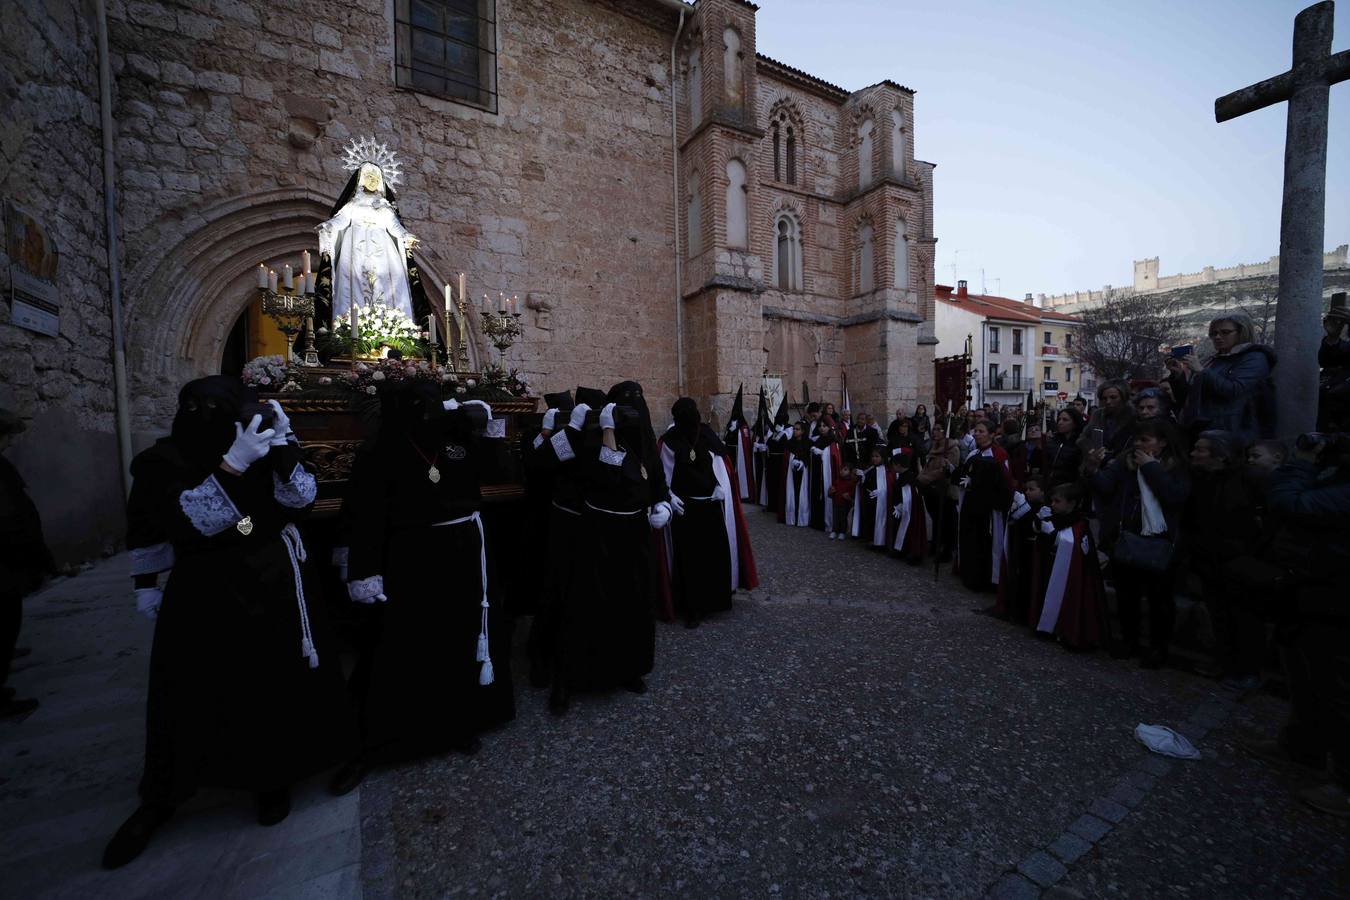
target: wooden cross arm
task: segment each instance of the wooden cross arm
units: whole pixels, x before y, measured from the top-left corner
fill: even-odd
[[[1290,71],[1223,96],[1215,101],[1215,121],[1220,123],[1289,99],[1295,86],[1294,72]],[[1329,85],[1350,79],[1350,49],[1327,57],[1320,76]]]

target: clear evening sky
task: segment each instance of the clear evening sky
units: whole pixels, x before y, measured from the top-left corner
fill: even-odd
[[[852,91],[888,77],[915,90],[916,156],[934,162],[938,282],[952,282],[952,262],[977,291],[983,267],[987,292],[1016,297],[1131,284],[1133,259],[1159,256],[1162,275],[1265,260],[1278,252],[1286,105],[1280,104],[1220,125],[1213,118],[1215,98],[1284,71],[1290,66],[1293,19],[1308,0],[1016,0],[758,0],[757,50]],[[1325,250],[1350,241],[1350,81],[1331,87]],[[1333,52],[1350,47],[1350,2],[1339,4]]]

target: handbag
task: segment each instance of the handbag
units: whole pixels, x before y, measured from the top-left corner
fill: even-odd
[[[1175,548],[1170,538],[1163,536],[1144,536],[1122,529],[1113,548],[1112,558],[1115,563],[1155,574],[1163,574],[1171,569]]]

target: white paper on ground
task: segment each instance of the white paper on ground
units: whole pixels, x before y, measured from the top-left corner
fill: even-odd
[[[1165,726],[1141,724],[1135,728],[1135,737],[1151,751],[1167,756],[1182,759],[1199,759],[1202,755],[1186,737]]]

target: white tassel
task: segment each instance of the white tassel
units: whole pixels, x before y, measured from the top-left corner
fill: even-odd
[[[488,659],[488,644],[486,634],[480,634],[478,638],[476,657],[476,661],[483,662]]]
[[[479,684],[483,686],[491,685],[495,679],[492,663],[490,658],[484,661],[480,671]]]
[[[311,639],[306,637],[302,639],[302,653],[308,660],[309,667],[313,669],[319,667],[319,657]]]

